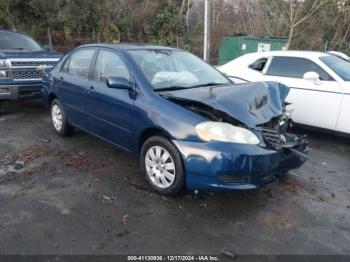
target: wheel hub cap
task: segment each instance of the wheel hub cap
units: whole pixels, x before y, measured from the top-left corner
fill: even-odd
[[[52,118],[53,124],[56,130],[59,131],[61,130],[62,126],[62,114],[60,109],[59,106],[55,105],[53,105],[52,110]]]
[[[145,156],[145,165],[147,173],[150,179],[153,184],[160,188],[166,188],[170,187],[173,183],[175,179],[175,174],[176,172],[175,167],[175,163],[169,152],[164,148],[160,146],[152,146],[147,152]]]

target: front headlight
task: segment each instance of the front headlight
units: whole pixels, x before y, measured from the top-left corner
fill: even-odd
[[[8,60],[0,60],[0,79],[7,79],[8,77],[8,69],[9,65],[7,61]]]
[[[0,70],[0,78],[6,78],[7,76],[7,74],[6,70]]]
[[[260,142],[256,135],[247,129],[231,125],[231,124],[221,122],[217,122],[207,121],[209,122],[204,122],[197,125],[195,127],[197,134],[202,140],[207,141],[215,140],[219,141],[235,143],[256,145],[260,143]]]
[[[0,58],[0,70],[3,69],[7,69],[8,67],[8,61],[6,60],[1,60]]]

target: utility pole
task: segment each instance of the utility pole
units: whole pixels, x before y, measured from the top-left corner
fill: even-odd
[[[50,27],[47,27],[48,41],[48,46],[50,51],[53,51],[53,47],[52,38],[51,34]]]
[[[209,62],[210,56],[210,0],[203,0],[205,1],[204,6],[205,4],[204,17],[204,60],[208,62]]]

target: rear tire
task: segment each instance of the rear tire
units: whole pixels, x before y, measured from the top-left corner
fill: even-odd
[[[173,196],[179,193],[184,188],[185,182],[185,176],[180,153],[174,145],[166,138],[159,136],[153,136],[146,140],[142,146],[140,157],[140,162],[141,170],[153,190],[160,194],[168,196]]]
[[[53,127],[56,133],[61,136],[66,136],[70,135],[73,131],[73,128],[68,122],[62,106],[58,99],[54,99],[51,104],[51,108],[50,113],[51,111],[51,117],[53,125]]]

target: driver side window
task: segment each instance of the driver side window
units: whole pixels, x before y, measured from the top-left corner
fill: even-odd
[[[100,50],[97,58],[94,72],[93,79],[96,81],[104,82],[108,77],[122,77],[127,79],[130,80],[130,74],[128,69],[126,65],[116,53],[110,51],[104,50]]]
[[[315,72],[319,74],[321,80],[328,81],[332,81],[333,79],[331,76],[316,64],[309,60],[304,58],[290,57],[273,57],[271,64],[267,70],[266,75],[286,77],[302,79],[306,72]]]

